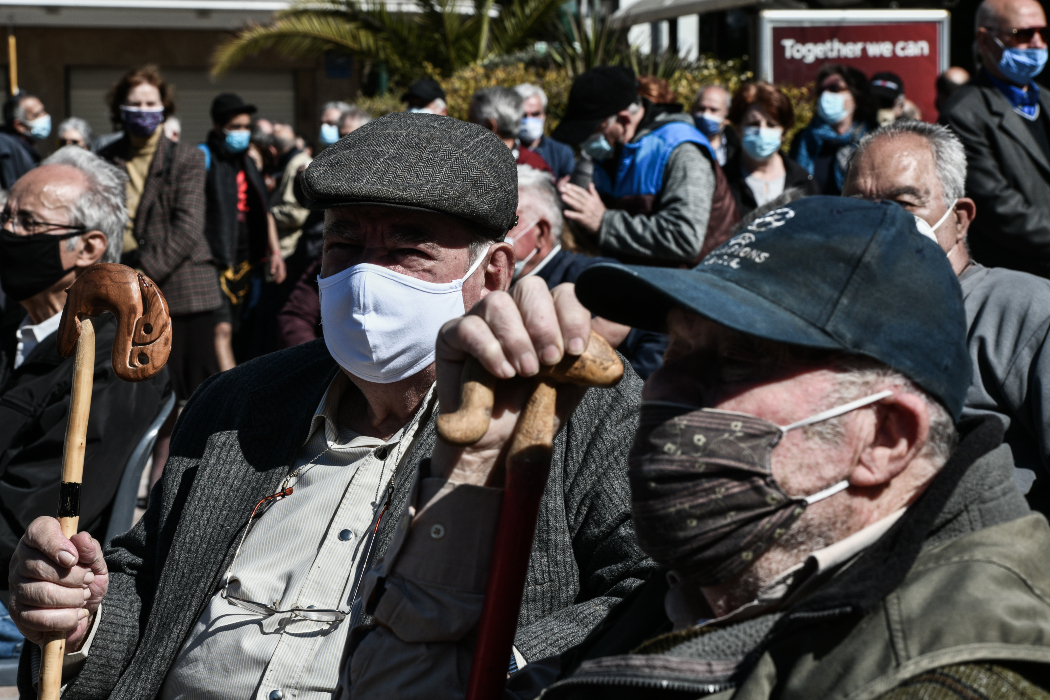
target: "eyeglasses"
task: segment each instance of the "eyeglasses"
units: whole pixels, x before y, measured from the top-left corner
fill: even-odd
[[[827,86],[822,86],[821,91],[836,92],[834,93],[845,92],[849,90],[848,86],[844,85],[840,83],[835,83]]]
[[[1012,36],[1016,43],[1026,44],[1032,41],[1037,32],[1045,42],[1050,42],[1050,28],[1045,27],[1017,28],[1009,28],[1001,29],[986,27],[987,30],[998,34]]]
[[[11,232],[16,234],[18,229],[27,235],[36,235],[61,230],[70,231],[69,237],[87,232],[87,227],[83,225],[74,225],[34,220],[29,214],[21,213],[13,214],[7,206],[0,214],[0,228],[7,229],[9,223],[12,223]]]
[[[279,609],[279,601],[274,601],[273,605],[252,601],[229,594],[228,590],[234,565],[252,522],[258,514],[260,507],[270,503],[275,503],[292,494],[294,490],[289,483],[303,471],[302,467],[287,477],[281,490],[260,500],[253,509],[229,567],[226,582],[220,596],[232,604],[254,613],[268,617],[281,614],[289,614],[305,620],[328,624],[342,622],[349,613],[336,609],[321,609],[313,606],[288,608],[283,610]],[[364,565],[367,566],[372,547],[381,522],[389,504],[389,495],[375,523],[370,542],[364,558]],[[360,580],[351,598],[351,603],[355,602],[360,585]]]

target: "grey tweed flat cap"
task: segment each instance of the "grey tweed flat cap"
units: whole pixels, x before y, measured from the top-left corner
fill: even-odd
[[[463,219],[479,228],[482,233],[499,241],[514,226],[517,204],[517,169],[511,150],[494,134],[480,126],[444,116],[408,112],[389,114],[364,125],[321,152],[306,169],[301,181],[301,191],[310,209],[368,204],[449,214]]]

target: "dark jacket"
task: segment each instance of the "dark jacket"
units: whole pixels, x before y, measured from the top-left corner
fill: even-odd
[[[232,154],[226,150],[223,140],[212,130],[208,135],[207,146],[210,153],[205,184],[206,199],[205,236],[212,252],[213,259],[220,268],[234,267],[243,261],[237,253],[238,223],[237,198],[237,173],[243,169],[247,180],[248,192],[247,232],[248,236],[248,261],[255,265],[269,255],[267,215],[269,211],[267,191],[261,175],[252,160],[246,153]]]
[[[18,369],[12,369],[14,357],[9,357],[0,371],[0,562],[0,588],[7,589],[7,568],[17,543],[33,518],[56,515],[74,360],[57,354],[57,331],[37,345]],[[167,369],[148,381],[133,384],[119,379],[112,370],[111,353],[116,331],[115,319],[107,313],[96,322],[96,352],[81,501],[80,528],[101,541],[108,525],[109,511],[125,466],[135,446],[157,414],[169,386]]]
[[[290,348],[322,337],[319,291],[317,279],[321,269],[321,258],[317,257],[309,266],[297,282],[279,313],[277,320],[277,341],[279,348]]]
[[[728,160],[724,170],[729,186],[741,215],[745,216],[755,210],[758,206],[751,188],[747,184],[740,151],[738,150],[732,159]],[[799,188],[807,196],[820,194],[819,186],[811,174],[788,156],[781,154],[785,167],[786,173],[784,189]]]
[[[106,553],[111,578],[102,616],[85,665],[63,695],[66,700],[93,698],[138,699],[155,697],[189,632],[215,593],[234,553],[235,544],[258,499],[274,493],[291,468],[308,435],[312,415],[338,368],[321,340],[258,358],[205,381],[194,395],[176,424],[164,475],[151,494],[147,513],[129,533],[115,539]],[[590,389],[554,443],[554,459],[539,517],[515,645],[527,659],[561,652],[582,640],[614,604],[638,585],[654,566],[637,547],[631,522],[626,456],[637,422],[640,382],[629,368],[622,382],[614,389]],[[374,555],[377,560],[386,551],[405,506],[419,461],[429,456],[436,439],[434,415],[424,418],[411,454],[396,475],[390,510],[382,522]],[[30,650],[23,655],[18,677],[21,693],[30,696]]]
[[[975,201],[978,214],[970,226],[967,238],[975,260],[989,267],[1005,267],[1050,278],[1050,162],[1025,123],[998,88],[981,71],[972,82],[960,88],[950,99],[939,119],[954,131],[965,147],[967,159],[966,195]],[[1044,88],[1039,95],[1040,118],[1050,139],[1050,94]]]
[[[571,175],[575,167],[575,156],[572,148],[568,145],[544,135],[540,139],[538,144],[533,144],[532,150],[543,158],[547,162],[554,174],[555,178],[559,179],[566,175]]]
[[[545,700],[697,698],[748,700],[821,698],[873,700],[913,677],[947,666],[973,663],[1029,664],[1021,667],[1044,685],[1050,665],[1050,569],[1045,552],[1050,545],[1050,529],[1042,515],[1031,513],[1013,482],[1009,451],[1000,445],[1003,427],[994,417],[961,422],[962,442],[928,488],[884,535],[810,595],[782,609],[734,622],[673,632],[663,608],[666,579],[658,573],[613,611],[581,646],[561,657],[561,681],[546,691]],[[528,666],[510,684],[528,688]],[[942,697],[986,697],[963,692]]]
[[[203,153],[187,144],[174,143],[162,135],[148,173],[135,217],[133,234],[139,247],[125,263],[142,269],[163,291],[172,316],[218,309],[222,301],[209,247],[204,237],[205,196],[204,191],[205,170]],[[102,149],[98,155],[124,170],[130,143],[126,136]]]
[[[35,147],[22,135],[5,127],[0,130],[0,189],[9,190],[15,181],[38,164],[41,159]]]

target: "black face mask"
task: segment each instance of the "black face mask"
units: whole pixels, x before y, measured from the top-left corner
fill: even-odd
[[[24,301],[49,288],[74,268],[67,269],[63,267],[59,245],[64,240],[83,235],[84,231],[76,231],[62,234],[50,234],[44,233],[26,236],[20,236],[0,228],[0,285],[8,296],[18,302]]]

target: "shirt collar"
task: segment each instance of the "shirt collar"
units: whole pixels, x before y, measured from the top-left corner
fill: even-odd
[[[338,418],[339,405],[346,391],[352,387],[352,381],[340,370],[330,383],[313,414],[308,440],[313,436],[317,429],[323,426],[328,444],[333,445],[340,442],[341,433]],[[399,443],[404,436],[414,434],[420,419],[432,402],[436,400],[435,387],[432,385],[412,420],[387,440],[376,442],[377,446],[381,444],[392,445]],[[365,400],[362,394],[358,400]]]
[[[47,319],[37,324],[31,324],[28,316],[26,316],[17,332],[19,340],[24,340],[30,335],[38,344],[58,330],[61,320],[62,313],[56,313]]]
[[[985,69],[985,74],[994,86],[998,88],[1015,110],[1021,112],[1029,118],[1034,118],[1037,114],[1039,102],[1039,88],[1033,81],[1028,84],[1027,89],[1010,84],[995,77]]]

